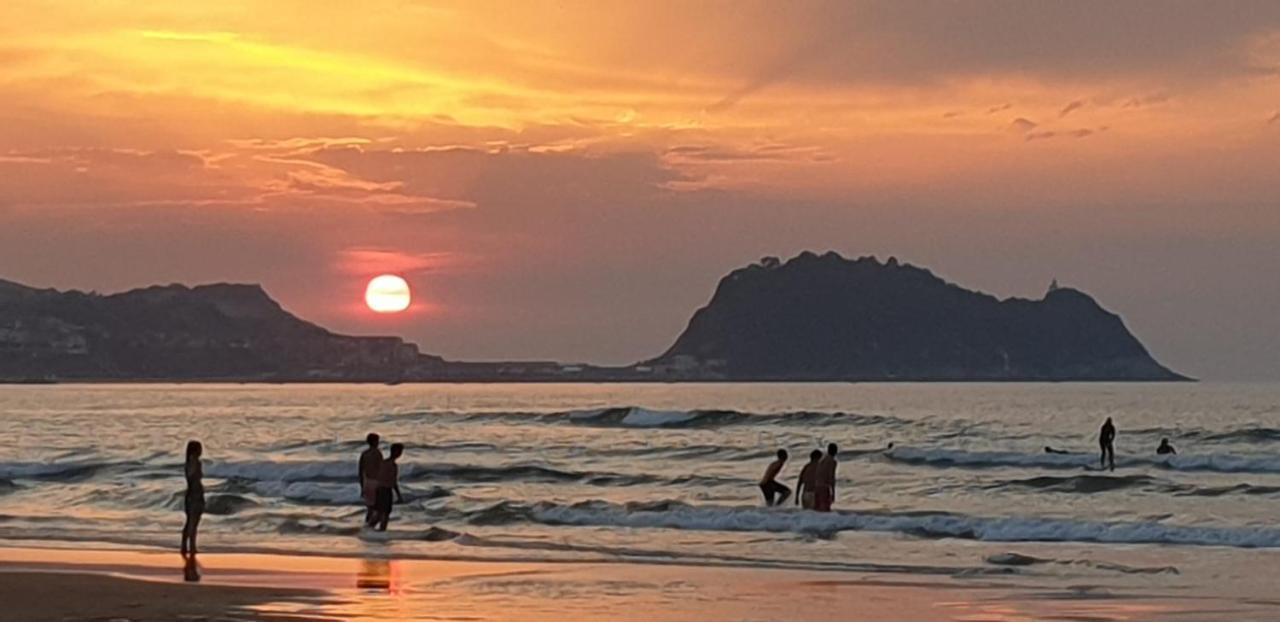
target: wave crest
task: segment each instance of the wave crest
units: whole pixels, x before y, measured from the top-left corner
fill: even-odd
[[[1280,441],[1280,429],[1268,427],[1248,427],[1224,432],[1207,433],[1198,437],[1202,440],[1209,441],[1255,443],[1263,443]]]
[[[620,406],[606,408],[549,413],[521,412],[467,413],[426,411],[383,415],[378,421],[386,423],[413,421],[436,422],[452,421],[473,422],[503,422],[521,424],[553,424],[604,427],[643,428],[712,428],[741,425],[798,425],[811,426],[846,425],[862,426],[903,424],[908,422],[894,417],[841,412],[801,411],[778,413],[758,413],[721,409],[670,410],[651,409],[635,406]]]
[[[102,470],[115,467],[140,466],[142,463],[130,462],[102,461],[77,461],[75,462],[18,462],[0,463],[0,479],[12,480],[27,479],[58,481],[78,481],[90,478]]]
[[[1094,493],[1133,488],[1155,489],[1164,492],[1171,492],[1183,490],[1180,486],[1145,475],[1114,476],[1100,475],[1079,475],[1062,477],[1045,476],[1003,481],[983,486],[984,489],[992,490],[1013,489],[1030,489],[1043,491],[1077,493]]]
[[[547,525],[759,532],[791,532],[829,538],[842,531],[892,532],[931,538],[955,538],[994,542],[1015,542],[1019,541],[1197,545],[1251,548],[1280,548],[1280,529],[1265,527],[1184,526],[1156,521],[1108,522],[1017,516],[1000,517],[978,516],[946,512],[866,512],[846,511],[823,513],[745,507],[695,506],[678,501],[664,501],[641,504],[616,504],[603,501],[589,501],[568,505],[545,502],[532,505],[506,504],[502,510],[508,520],[530,520]]]
[[[926,466],[972,468],[1024,467],[1046,469],[1098,469],[1098,455],[1093,453],[1080,453],[1062,454],[932,449],[898,446],[883,453],[886,458],[898,462]],[[1280,473],[1280,457],[1260,454],[1181,454],[1169,456],[1149,456],[1117,455],[1116,468],[1142,466],[1181,471],[1197,471],[1227,473]]]
[[[578,471],[534,463],[524,463],[494,466],[450,463],[410,463],[401,466],[401,482],[414,482],[443,480],[467,483],[495,483],[513,481],[544,483],[578,483],[595,486],[629,486],[649,484],[689,483],[693,481],[704,485],[739,484],[743,482],[721,478],[681,478],[669,480],[660,476],[641,473],[622,473],[606,471]],[[228,479],[228,485],[239,485],[241,490],[251,489],[251,482],[273,482],[296,483],[301,482],[350,484],[350,489],[355,490],[354,463],[349,461],[249,461],[245,462],[214,462],[207,465],[206,474],[212,477]]]

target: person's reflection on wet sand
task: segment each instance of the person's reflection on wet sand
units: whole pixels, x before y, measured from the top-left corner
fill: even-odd
[[[391,561],[383,559],[362,559],[361,567],[357,575],[356,588],[361,589],[389,592],[391,588]]]
[[[199,582],[201,577],[197,563],[197,556],[193,554],[183,556],[184,563],[183,574],[184,581],[189,582]]]

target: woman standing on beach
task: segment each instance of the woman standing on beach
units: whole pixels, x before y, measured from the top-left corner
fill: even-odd
[[[186,516],[186,521],[183,528],[180,551],[184,556],[189,552],[194,556],[197,552],[196,542],[198,526],[205,507],[204,489],[202,481],[203,471],[200,459],[202,455],[202,444],[198,441],[192,440],[186,445],[185,476],[187,486],[184,498],[184,509]]]

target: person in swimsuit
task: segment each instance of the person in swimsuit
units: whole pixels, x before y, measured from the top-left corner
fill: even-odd
[[[199,441],[191,440],[186,447],[186,456],[184,469],[187,488],[184,498],[184,510],[186,519],[182,532],[182,538],[180,549],[182,555],[197,555],[197,531],[205,506],[204,490],[202,481],[203,473],[201,461],[202,451],[202,445]]]
[[[1116,430],[1111,418],[1109,416],[1100,429],[1100,434],[1099,439],[1101,450],[1100,466],[1105,469],[1109,464],[1111,472],[1115,470],[1114,442],[1116,434]]]
[[[814,449],[810,455],[810,460],[801,470],[797,481],[796,496],[796,503],[806,510],[812,510],[815,506],[815,496],[817,467],[823,455],[822,450]]]
[[[790,497],[791,490],[775,480],[788,459],[788,452],[784,449],[778,449],[777,454],[777,459],[769,464],[760,482],[759,486],[764,496],[767,506],[781,505]]]
[[[381,461],[378,472],[375,502],[375,511],[377,515],[377,531],[386,531],[393,506],[393,492],[395,499],[395,503],[404,503],[398,484],[398,467],[395,461],[403,454],[404,448],[403,444],[396,443],[390,446],[390,453],[387,459]]]
[[[1162,438],[1162,439],[1156,451],[1157,455],[1175,455],[1177,454],[1176,450],[1169,442],[1168,438]]]
[[[366,507],[365,524],[371,526],[378,522],[375,507],[377,483],[377,479],[383,459],[382,455],[379,449],[380,437],[375,433],[369,433],[366,438],[368,448],[359,456],[358,473],[358,483],[361,488],[361,497]]]
[[[821,512],[830,512],[835,498],[835,489],[838,447],[834,442],[828,445],[827,454],[819,462],[815,469],[814,510]]]

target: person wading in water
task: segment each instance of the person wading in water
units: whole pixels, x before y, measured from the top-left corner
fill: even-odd
[[[1100,466],[1105,469],[1108,465],[1111,471],[1115,471],[1115,456],[1114,443],[1116,432],[1112,419],[1108,417],[1100,429],[1100,434],[1099,439],[1101,450]]]
[[[784,449],[779,449],[776,454],[777,459],[769,464],[759,484],[767,506],[782,505],[790,496],[791,490],[775,480],[788,459],[788,452]]]
[[[815,495],[814,510],[821,512],[830,512],[835,498],[835,489],[838,447],[834,442],[828,445],[827,455],[820,460],[816,468],[815,485]]]
[[[812,510],[815,506],[815,499],[817,468],[823,456],[822,450],[814,449],[810,455],[810,460],[801,470],[797,481],[796,496],[796,503],[806,510]]]

